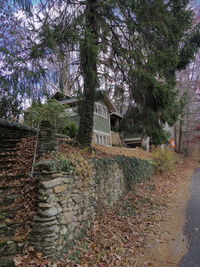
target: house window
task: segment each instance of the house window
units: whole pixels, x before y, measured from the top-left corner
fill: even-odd
[[[95,134],[94,138],[94,142],[97,144],[106,145],[110,145],[110,137],[106,135],[102,134]]]
[[[103,136],[103,144],[106,145],[107,144],[106,140],[106,136]]]
[[[108,118],[108,112],[107,107],[99,103],[95,103],[94,112],[96,114],[102,117],[107,118]]]
[[[100,144],[103,144],[103,137],[104,136],[100,135]]]

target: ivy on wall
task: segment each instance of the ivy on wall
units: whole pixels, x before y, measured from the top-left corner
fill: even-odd
[[[151,161],[139,159],[134,157],[116,156],[118,157],[108,158],[96,159],[92,160],[92,161],[97,169],[101,172],[109,172],[109,168],[113,163],[117,163],[120,167],[121,168],[126,181],[127,186],[127,190],[129,190],[133,189],[135,184],[138,182],[145,180],[153,176],[154,172],[154,165]]]

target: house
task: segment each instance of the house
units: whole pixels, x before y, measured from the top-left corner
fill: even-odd
[[[116,130],[122,117],[118,112],[116,108],[108,96],[105,96],[104,99],[95,102],[94,105],[94,114],[93,137],[93,143],[105,145],[111,145],[120,142],[120,140],[119,133],[116,133]],[[67,111],[69,112],[72,119],[79,124],[78,105],[78,99],[70,96],[69,94],[63,93],[59,91],[58,91],[51,97],[57,100],[60,104],[68,106],[67,107]]]

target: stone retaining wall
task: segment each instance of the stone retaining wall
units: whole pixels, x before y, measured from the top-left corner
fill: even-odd
[[[19,153],[19,145],[24,137],[28,137],[27,141],[37,134],[37,130],[17,123],[13,123],[0,120],[0,161],[1,165],[0,174],[0,213],[0,266],[13,266],[12,260],[14,255],[22,251],[24,244],[32,245],[38,250],[49,256],[58,256],[66,252],[70,245],[88,230],[95,217],[103,214],[105,208],[117,202],[121,197],[134,188],[135,183],[147,179],[153,175],[154,167],[147,161],[134,158],[118,157],[92,160],[91,162],[93,173],[84,178],[86,176],[75,175],[73,170],[66,172],[61,172],[55,161],[44,161],[40,162],[36,165],[35,172],[33,177],[28,174],[32,169],[24,171],[25,162],[20,162],[24,165],[19,168],[15,167],[15,163],[21,158],[22,161],[23,150]],[[39,146],[38,153],[42,154],[56,149],[57,145],[54,134],[46,128],[48,125],[44,124],[44,128],[40,132],[38,140]],[[27,229],[26,221],[28,220],[32,226],[30,235],[28,230],[24,236],[24,229]],[[30,209],[28,204],[34,199],[34,206]],[[33,151],[26,156],[31,158],[31,163],[33,160]],[[37,199],[37,208],[35,205]]]
[[[49,256],[57,256],[65,252],[73,241],[74,241],[88,229],[96,215],[102,215],[105,207],[108,207],[117,201],[130,190],[133,189],[136,182],[146,179],[153,175],[153,165],[144,160],[133,158],[118,157],[111,159],[100,159],[92,161],[94,171],[92,177],[83,180],[81,177],[76,176],[71,173],[58,173],[56,169],[56,163],[53,161],[44,161],[37,164],[37,174],[39,178],[38,205],[37,217],[34,218],[34,222],[30,239],[30,243],[38,250]]]

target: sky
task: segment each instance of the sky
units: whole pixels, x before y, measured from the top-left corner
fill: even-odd
[[[33,5],[40,3],[40,0],[32,0]]]

